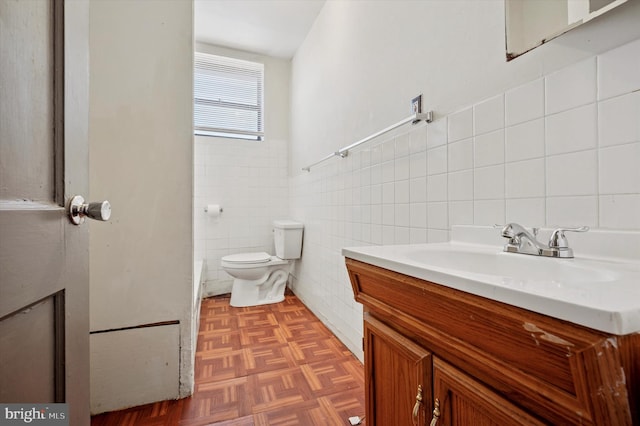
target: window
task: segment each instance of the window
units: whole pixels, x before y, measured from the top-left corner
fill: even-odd
[[[194,68],[194,131],[196,135],[262,140],[264,136],[263,125],[263,83],[264,65],[252,62],[196,52]]]

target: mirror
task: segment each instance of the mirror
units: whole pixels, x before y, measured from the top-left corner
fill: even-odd
[[[592,19],[628,1],[629,0],[505,0],[506,55],[507,62],[536,47]]]

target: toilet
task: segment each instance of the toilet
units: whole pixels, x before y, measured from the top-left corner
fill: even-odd
[[[283,301],[286,285],[293,260],[301,258],[303,224],[292,220],[277,220],[273,221],[275,249],[276,255],[272,256],[265,252],[240,253],[221,257],[221,267],[234,278],[231,296],[230,305],[236,307],[256,306],[266,304],[277,303]]]

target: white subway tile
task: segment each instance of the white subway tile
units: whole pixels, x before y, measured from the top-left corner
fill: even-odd
[[[546,133],[545,137],[546,145],[546,154],[549,155],[571,152],[593,148],[597,147],[597,112],[596,103],[591,104],[546,117]]]
[[[409,182],[409,198],[412,203],[417,202],[425,202],[427,195],[427,180],[425,176],[420,178],[412,179]]]
[[[469,225],[474,223],[474,212],[473,201],[453,201],[449,203],[449,220],[450,226],[459,225]]]
[[[377,163],[370,168],[371,180],[371,184],[378,184],[382,183],[382,168],[381,164]]]
[[[510,162],[542,157],[545,153],[545,134],[544,120],[542,118],[506,128],[505,135],[505,153],[506,161]]]
[[[391,161],[395,159],[395,139],[392,139],[385,141],[382,145],[381,157],[380,161],[383,162]]]
[[[409,161],[410,177],[413,178],[424,176],[426,176],[427,172],[427,154],[426,150],[414,153],[409,157]]]
[[[427,243],[427,230],[423,228],[412,228],[414,227],[410,228],[410,244],[422,244]],[[358,318],[362,318],[362,314],[360,314]]]
[[[449,173],[448,178],[448,200],[453,201],[458,201],[473,200],[473,170],[467,170],[465,171]]]
[[[429,228],[427,231],[427,237],[428,243],[438,243],[445,242],[449,241],[449,231],[447,230],[437,229],[433,229]]]
[[[400,158],[396,158],[395,163],[395,180],[399,180],[408,179],[410,175],[410,165],[409,156],[405,156]]]
[[[360,175],[361,179],[361,185],[365,186],[366,185],[370,185],[371,183],[371,168],[372,167],[368,166],[362,169]]]
[[[395,223],[395,205],[391,204],[383,204],[382,207],[382,225],[394,225]]]
[[[409,133],[405,133],[400,135],[395,138],[395,158],[398,158],[409,155]]]
[[[410,226],[413,228],[427,228],[427,204],[424,202],[420,203],[410,203]]]
[[[505,200],[476,200],[474,203],[474,225],[488,225],[501,224],[505,223]]]
[[[467,108],[467,109],[448,115],[448,141],[449,143],[472,137],[473,133],[473,108]]]
[[[382,204],[382,184],[374,184],[376,185],[371,185],[371,204]]]
[[[371,165],[375,165],[380,163],[382,160],[382,150],[383,146],[382,144],[379,144],[372,146],[370,150],[371,156],[370,154]]]
[[[411,228],[406,227],[396,226],[394,230],[395,234],[394,240],[394,244],[409,244],[411,240],[410,229]]]
[[[544,83],[543,79],[539,79],[520,86],[505,93],[505,125],[510,126],[523,122],[543,117],[544,113]]]
[[[504,198],[505,192],[505,172],[504,165],[488,166],[474,169],[474,200],[500,199]]]
[[[545,162],[543,158],[538,159],[528,160],[506,164],[505,173],[505,194],[506,198],[517,198],[540,197],[544,197],[545,193]]]
[[[474,129],[474,135],[478,135],[504,128],[504,98],[503,93],[499,95],[477,104],[473,107]]]
[[[363,149],[360,153],[361,157],[361,168],[365,168],[371,165],[371,149],[369,148],[365,148],[367,149]]]
[[[448,163],[447,158],[448,147],[446,145],[435,148],[427,150],[427,174],[430,175],[443,173],[447,172]]]
[[[410,203],[395,203],[395,225],[397,226],[410,227]]]
[[[505,156],[504,129],[474,137],[474,167],[480,167],[490,165],[501,164],[504,162]]]
[[[546,166],[546,192],[547,196],[571,196],[596,194],[597,188],[597,157],[596,150],[592,150],[547,157]]]
[[[427,126],[430,125],[419,124],[415,129],[410,132],[409,137],[410,153],[415,153],[425,151],[427,147]]]
[[[381,230],[381,244],[386,245],[395,244],[395,227],[392,225],[382,225]]]
[[[440,201],[447,201],[447,197],[448,179],[447,174],[443,174],[428,176],[426,182],[426,193],[427,201],[431,202]]]
[[[396,181],[395,184],[394,203],[408,203],[410,200],[410,189],[409,180],[403,180],[401,181]]]
[[[605,194],[636,193],[640,193],[640,143],[634,143],[601,149],[599,153],[599,194]]]
[[[599,123],[599,142],[600,146],[608,146],[632,142],[640,141],[640,91],[610,99],[599,103],[598,117]]]
[[[439,202],[437,203],[427,203],[428,227],[438,229],[448,229],[448,211],[446,202]]]
[[[616,229],[632,229],[637,230],[640,226],[640,194],[630,194],[628,195],[606,195],[600,196],[599,206],[600,208],[600,227]]]
[[[448,170],[451,172],[473,168],[473,139],[469,138],[458,142],[450,143],[448,146]]]
[[[362,205],[366,205],[371,204],[371,189],[370,185],[364,185],[360,187],[360,201]]]
[[[640,89],[640,39],[632,42],[598,56],[598,97],[600,100],[627,93]]]
[[[427,149],[433,148],[447,144],[447,121],[448,123],[447,117],[443,117],[445,118],[438,119],[427,125]]]
[[[572,65],[554,73],[549,75],[545,79],[545,88],[546,114],[552,114],[570,109],[587,104],[596,102],[596,58],[593,57]]]
[[[545,223],[545,211],[546,211],[544,198],[524,198],[520,199],[506,199],[506,212],[505,223],[514,222],[530,227],[542,227]]]
[[[382,184],[382,203],[385,204],[393,204],[395,200],[395,183],[393,182],[389,182]]]
[[[371,219],[371,213],[372,209],[371,205],[363,205],[361,208],[361,220],[363,224],[370,224],[372,220]],[[364,233],[364,229],[363,227],[363,231]]]
[[[552,227],[567,227],[588,226],[593,227],[598,226],[598,207],[597,196],[592,196],[570,197],[548,197],[546,201],[547,205],[547,226]],[[567,234],[568,238],[570,238],[570,234]]]
[[[384,162],[380,165],[381,167],[381,175],[382,181],[383,183],[392,182],[395,180],[395,162],[396,161],[393,160]]]

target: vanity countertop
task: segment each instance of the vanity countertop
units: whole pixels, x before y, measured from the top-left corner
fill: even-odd
[[[443,243],[352,247],[343,249],[342,253],[345,257],[483,297],[602,331],[618,335],[640,332],[640,260],[633,257],[617,258],[581,255],[578,248],[574,259],[559,259],[503,252],[499,239],[484,239],[488,244],[479,243],[478,232],[468,229],[454,229],[452,241]],[[632,234],[631,249],[636,250],[637,236]],[[584,245],[584,251],[588,253],[591,246],[588,240]],[[481,230],[480,234],[489,235],[487,230]]]

